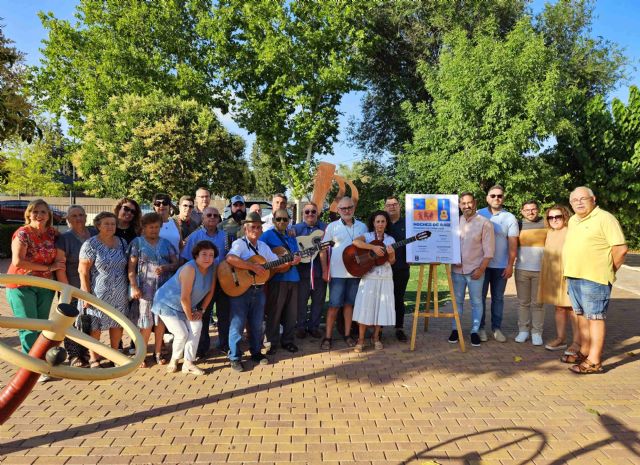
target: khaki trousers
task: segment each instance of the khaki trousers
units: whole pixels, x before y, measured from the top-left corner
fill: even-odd
[[[531,271],[515,269],[515,279],[517,295],[519,302],[518,323],[519,331],[542,335],[544,322],[544,309],[543,304],[537,302],[537,297],[540,273],[537,271]]]

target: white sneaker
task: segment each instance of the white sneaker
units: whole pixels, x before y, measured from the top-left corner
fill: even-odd
[[[169,373],[176,373],[178,370],[178,365],[177,360],[171,360],[168,365],[167,363],[166,370]]]
[[[543,339],[541,335],[536,333],[533,333],[531,338],[532,340],[532,344],[535,346],[539,346],[543,345]]]
[[[478,331],[478,335],[481,341],[482,342],[486,342],[488,341],[488,337],[486,332],[485,329],[481,329]]]
[[[163,342],[167,344],[171,343],[173,341],[174,337],[174,335],[173,334],[165,333],[163,336]]]
[[[41,374],[38,380],[38,383],[45,383],[53,379],[52,378],[50,375],[42,374]]]
[[[189,373],[198,376],[200,376],[205,374],[204,370],[203,370],[195,365],[191,362],[185,361],[182,367],[182,373]]]
[[[529,337],[529,332],[527,331],[520,331],[516,337],[515,338],[515,342],[520,343],[524,343]]]
[[[493,334],[494,338],[497,342],[503,343],[507,341],[506,337],[504,335],[501,331],[500,329],[496,329]]]

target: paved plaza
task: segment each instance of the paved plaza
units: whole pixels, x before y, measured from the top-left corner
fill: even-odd
[[[305,464],[328,463],[353,464],[534,464],[627,465],[640,464],[640,376],[639,293],[632,292],[640,281],[640,270],[624,269],[626,290],[615,287],[609,313],[604,374],[581,376],[570,373],[557,352],[512,341],[517,331],[515,290],[510,279],[506,300],[504,330],[510,341],[504,344],[491,341],[461,354],[458,346],[447,343],[451,320],[432,321],[428,333],[420,330],[415,353],[392,337],[393,331],[387,328],[384,351],[357,354],[337,340],[331,353],[320,353],[318,340],[301,340],[301,351],[293,355],[280,350],[268,367],[246,363],[247,372],[233,373],[224,357],[212,357],[201,365],[209,374],[199,378],[181,374],[167,375],[163,367],[154,366],[115,380],[89,383],[61,380],[38,385],[24,404],[0,430],[0,464],[130,464],[190,463]],[[0,330],[0,341],[15,347],[18,343],[16,331]],[[6,384],[16,369],[0,361],[0,383]],[[547,309],[544,339],[554,338],[553,312]],[[10,314],[2,291],[0,299],[0,314]],[[464,308],[463,328],[469,328],[469,307]],[[407,318],[405,327],[409,332],[412,318]]]

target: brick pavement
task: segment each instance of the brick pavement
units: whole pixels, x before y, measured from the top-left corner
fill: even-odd
[[[299,354],[278,353],[272,366],[250,366],[250,371],[236,375],[222,357],[212,357],[203,365],[209,375],[198,379],[180,374],[169,375],[157,366],[115,380],[89,383],[62,380],[39,385],[12,418],[0,428],[0,463],[9,464],[273,463],[398,464],[542,464],[619,465],[640,463],[640,339],[637,321],[638,296],[615,288],[607,327],[606,374],[578,377],[557,361],[559,354],[512,341],[516,331],[516,301],[510,280],[503,328],[510,339],[505,345],[491,341],[464,354],[446,342],[450,321],[432,321],[428,333],[420,332],[415,353],[388,336],[384,351],[355,354],[338,341],[332,353],[319,353],[317,340],[303,340]],[[0,362],[0,383],[5,383],[14,372],[14,368]],[[545,339],[553,338],[553,313],[547,310]],[[0,330],[1,341],[16,346],[15,332]],[[2,292],[0,314],[9,313]],[[469,327],[469,311],[467,307],[462,325]]]

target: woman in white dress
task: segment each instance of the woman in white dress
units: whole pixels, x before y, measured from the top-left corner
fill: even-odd
[[[354,348],[355,352],[362,352],[364,349],[366,329],[371,326],[375,329],[372,339],[375,350],[383,349],[380,337],[382,326],[395,325],[395,312],[393,279],[391,266],[395,261],[395,251],[392,245],[395,241],[392,236],[385,234],[390,224],[389,215],[384,211],[380,210],[375,212],[369,217],[368,224],[369,232],[354,239],[352,244],[359,248],[372,250],[378,256],[388,255],[388,261],[382,265],[376,266],[361,278],[359,285],[354,307],[353,320],[359,323],[359,335],[357,343]],[[385,245],[372,244],[373,241],[380,241]]]

